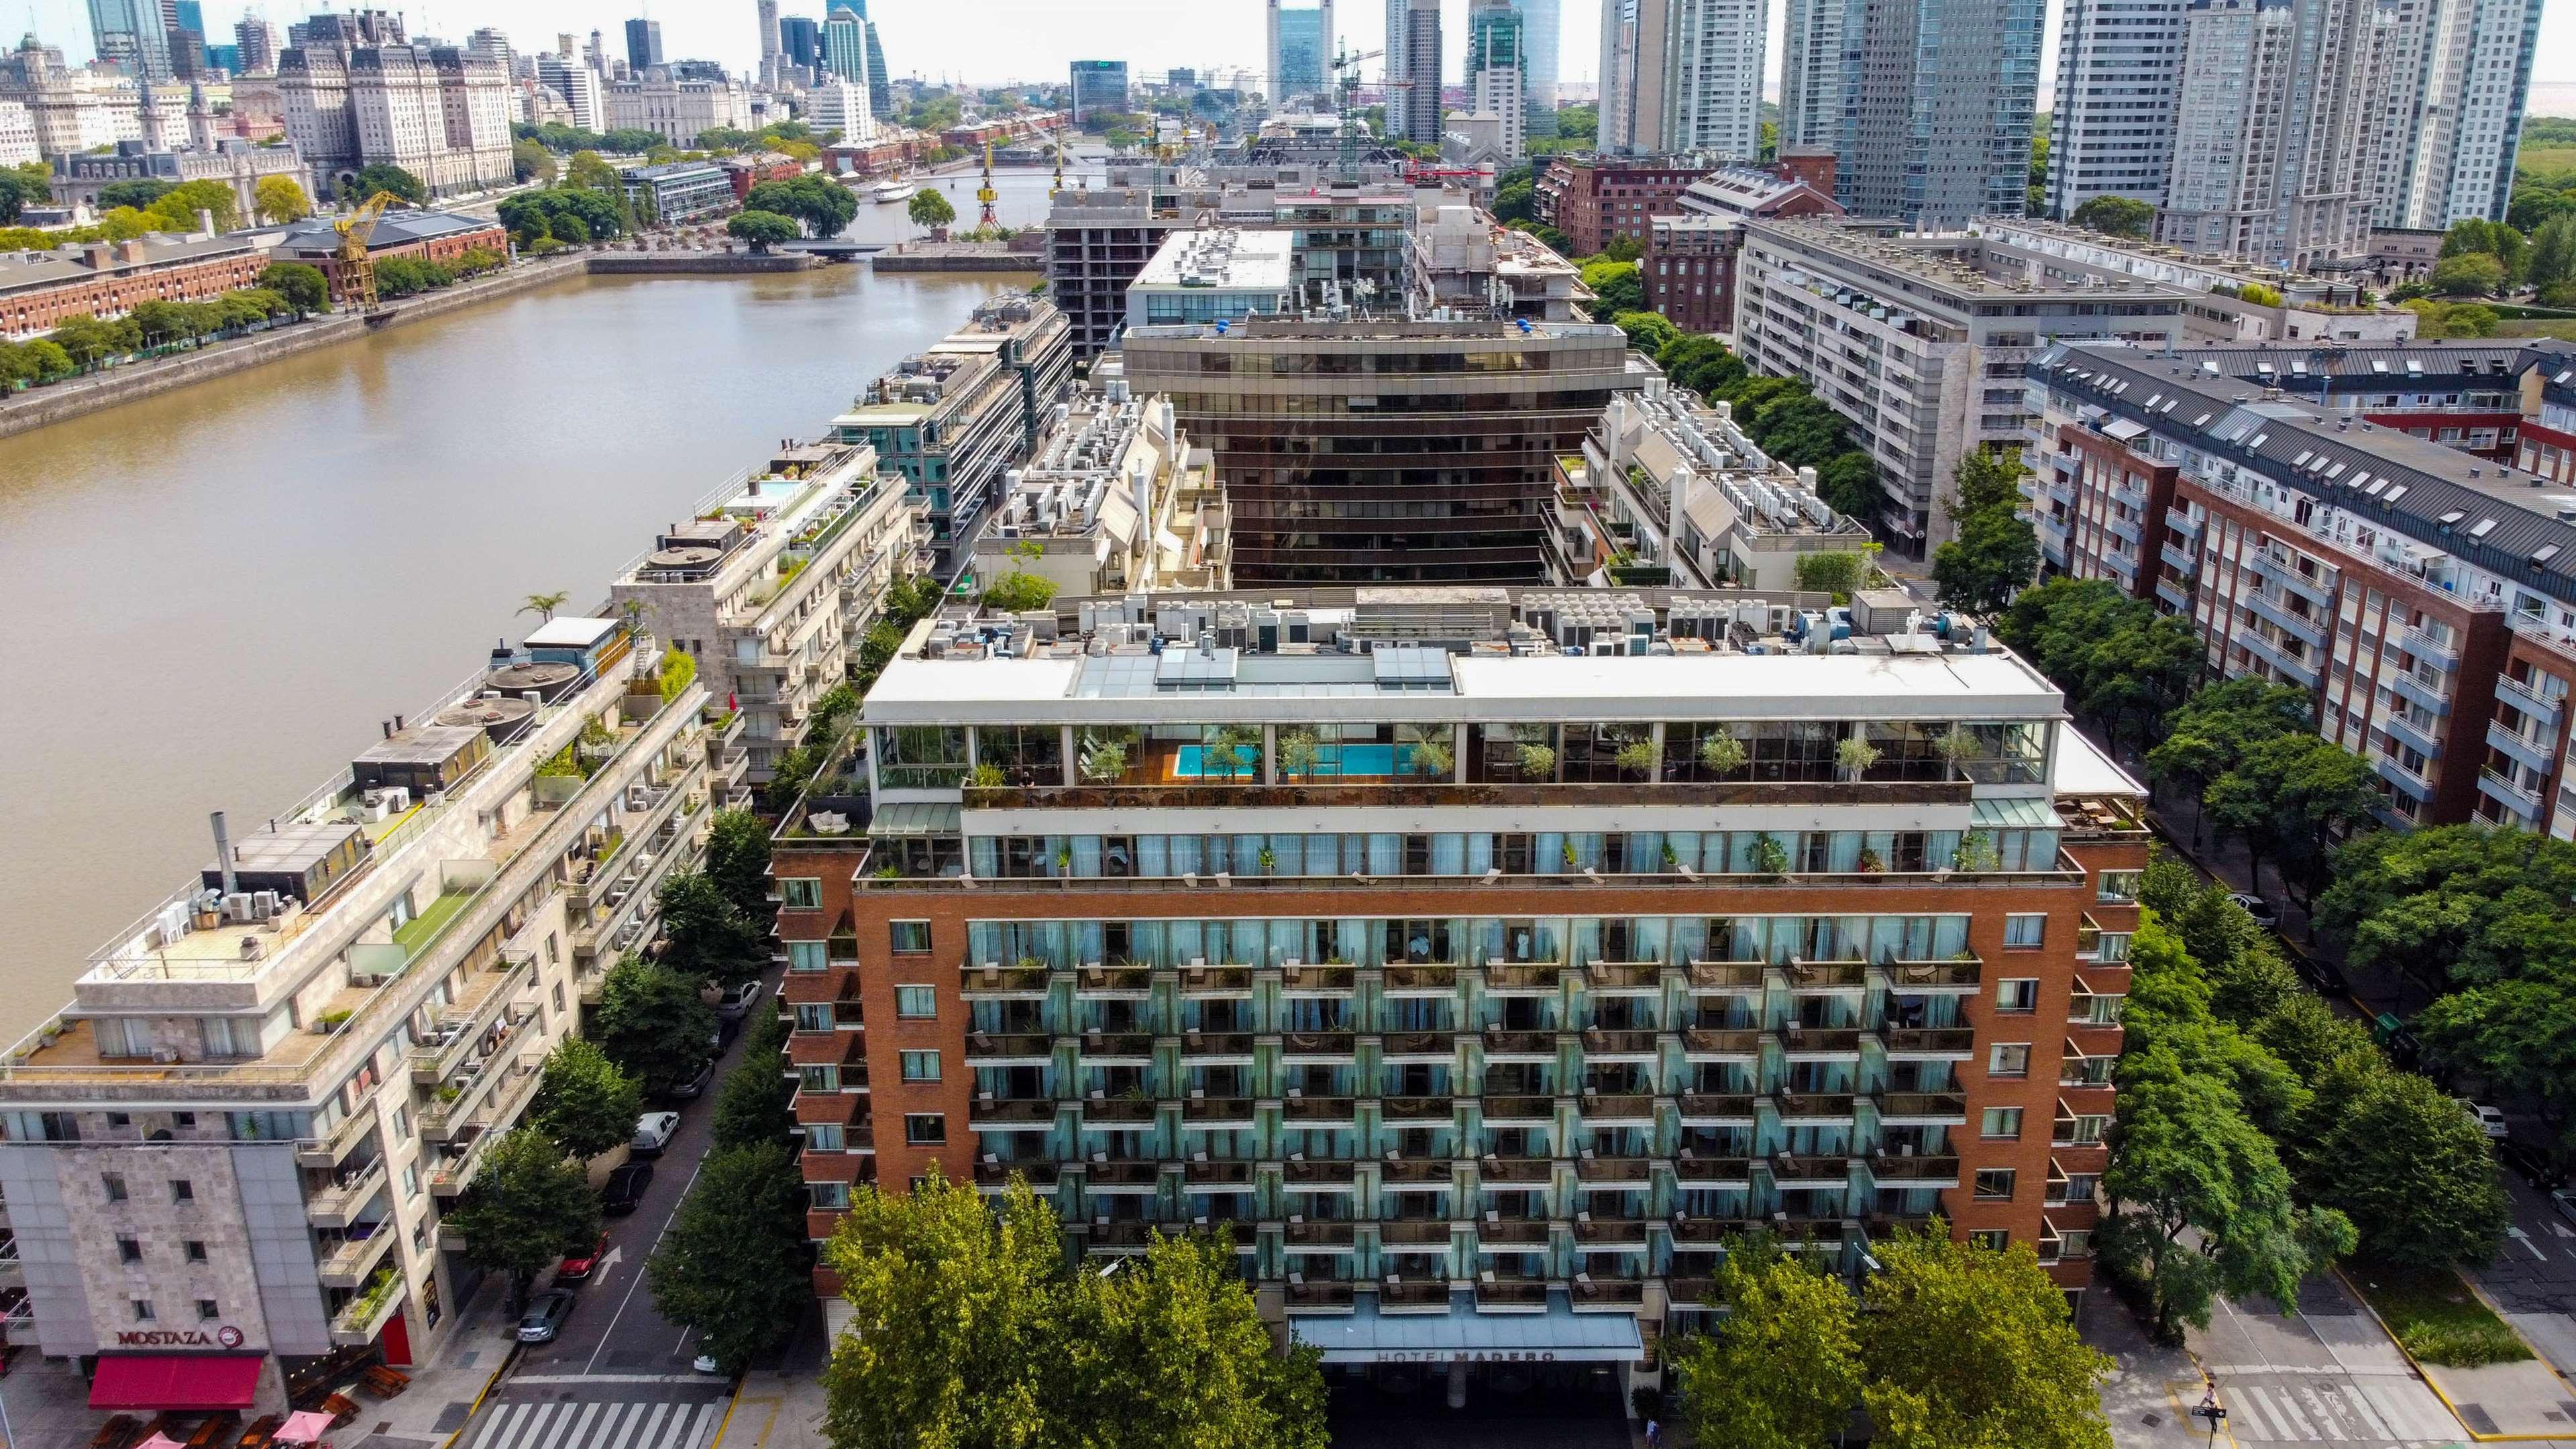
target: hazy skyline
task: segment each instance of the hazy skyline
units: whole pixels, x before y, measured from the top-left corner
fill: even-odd
[[[1262,0],[875,0],[868,6],[896,75],[986,83],[1063,81],[1066,63],[1075,59],[1126,59],[1136,75],[1158,75],[1172,67],[1221,68],[1262,66],[1266,25]],[[624,20],[646,14],[662,24],[666,56],[715,59],[739,74],[757,69],[753,0],[662,0],[658,3],[622,3],[618,0],[439,0],[431,5],[377,2],[402,14],[411,32],[458,40],[485,24],[500,28],[523,50],[540,49],[562,31],[600,30],[612,54],[622,54]],[[2576,39],[2576,0],[2562,0],[2545,11],[2535,62],[2535,88],[2558,87],[2534,96],[2536,114],[2576,114]],[[1562,77],[1577,83],[1597,80],[1600,0],[1563,0]],[[90,53],[86,0],[29,0],[36,32],[76,62]],[[224,43],[242,14],[264,14],[280,26],[310,13],[358,6],[205,0],[210,43]],[[1381,48],[1383,17],[1376,5],[1345,3],[1335,6],[1341,42],[1356,52]],[[1785,3],[1771,0],[1767,82],[1776,93]],[[1467,0],[1443,0],[1446,28],[1463,36]],[[819,17],[826,0],[781,0],[781,12]],[[2043,65],[2052,74],[2058,13],[2052,3]],[[1449,80],[1455,81],[1464,46],[1448,46]],[[2040,104],[2047,105],[2050,74],[2043,74]],[[1377,61],[1364,72],[1374,82]]]

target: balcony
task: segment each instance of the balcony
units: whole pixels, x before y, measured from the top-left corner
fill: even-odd
[[[2399,672],[2384,677],[2384,682],[2398,695],[2421,706],[2428,712],[2438,717],[2446,717],[2451,711],[2450,695],[2440,679],[2428,682],[2411,673]]]
[[[2531,685],[2508,676],[2499,676],[2495,682],[2499,698],[2533,717],[2538,726],[2545,730],[2554,730],[2559,724],[2563,699],[2543,696]]]
[[[1140,1097],[1111,1097],[1101,1096],[1078,1103],[1082,1130],[1148,1127],[1153,1125],[1159,1113],[1159,1103]]]
[[[1480,1181],[1487,1187],[1500,1185],[1521,1186],[1545,1186],[1553,1180],[1553,1162],[1544,1158],[1509,1158],[1490,1155],[1479,1162]]]
[[[2430,759],[2439,759],[2444,751],[2443,739],[2436,731],[2418,723],[2405,710],[2391,710],[2383,721],[2384,727],[2393,738],[2412,746]],[[2492,720],[2489,725],[2489,742],[2493,742],[2501,726]],[[2546,769],[2547,758],[2544,752],[2536,763]]]
[[[1406,1281],[1391,1275],[1378,1291],[1379,1312],[1383,1314],[1422,1313],[1445,1313],[1449,1308],[1452,1295],[1451,1285],[1444,1281]]]
[[[1480,1251],[1490,1251],[1499,1248],[1529,1248],[1546,1246],[1550,1237],[1550,1225],[1543,1219],[1489,1217],[1477,1227]]]
[[[2549,745],[2534,742],[2529,737],[2506,728],[2500,720],[2489,720],[2486,733],[2486,742],[2509,757],[2539,772],[2545,777],[2554,762]]]
[[[1917,1156],[1880,1154],[1870,1158],[1867,1165],[1874,1181],[1881,1186],[1921,1186],[1957,1187],[1960,1180],[1961,1160],[1953,1155],[1935,1155]]]
[[[1773,1034],[1773,1039],[1788,1060],[1808,1062],[1823,1061],[1856,1061],[1860,1052],[1864,1033],[1858,1028],[1830,1028],[1802,1027],[1793,1023]]]
[[[1390,998],[1411,998],[1455,996],[1458,986],[1458,968],[1452,963],[1406,963],[1386,965],[1383,976],[1383,993]]]
[[[532,960],[514,953],[503,957],[498,967],[469,973],[461,1000],[437,1012],[432,1036],[407,1052],[412,1080],[423,1085],[435,1084],[448,1076],[472,1049],[515,992],[534,987],[535,967]]]
[[[2233,642],[2242,646],[2255,658],[2269,665],[2286,680],[2307,688],[2316,688],[2318,681],[2318,669],[2313,663],[2294,656],[2256,631],[2243,629],[2232,636]]]
[[[1282,1103],[1282,1120],[1285,1125],[1295,1127],[1351,1127],[1356,1125],[1356,1103],[1354,1098],[1343,1096],[1323,1096],[1313,1097],[1291,1096]]]
[[[1965,1094],[1956,1092],[1891,1092],[1878,1093],[1872,1099],[1881,1122],[1890,1125],[1965,1125],[1967,1105]]]
[[[1553,996],[1560,992],[1566,968],[1559,962],[1511,962],[1495,959],[1488,962],[1484,972],[1484,991],[1489,996]]]
[[[1759,1164],[1779,1187],[1823,1188],[1848,1186],[1850,1175],[1848,1159],[1838,1156],[1784,1154],[1775,1156]]]
[[[330,1326],[331,1341],[337,1346],[362,1347],[374,1342],[377,1335],[400,1310],[407,1296],[399,1268],[389,1263],[366,1291],[351,1299],[334,1317]]]
[[[2422,628],[2409,627],[2397,633],[2394,642],[2402,649],[2445,670],[2456,669],[2460,659],[2456,637],[2447,633],[2438,635]]]
[[[1382,1248],[1448,1248],[1452,1240],[1452,1228],[1446,1220],[1429,1220],[1414,1219],[1382,1222],[1375,1225]]]
[[[2536,822],[2541,812],[2541,796],[2536,790],[2527,789],[2492,769],[2482,769],[2477,782],[2480,792],[2523,817],[2526,822]]]
[[[1203,1064],[1231,1062],[1249,1064],[1254,1058],[1256,1041],[1253,1034],[1244,1032],[1206,1031],[1189,1028],[1181,1034],[1181,1055],[1185,1061]]]
[[[970,1063],[981,1066],[1031,1065],[1044,1067],[1053,1061],[1054,1037],[1040,1033],[995,1034],[969,1032],[964,1055]]]
[[[1651,1178],[1651,1159],[1640,1157],[1596,1157],[1587,1152],[1576,1164],[1577,1181],[1586,1186],[1644,1186]]]
[[[1751,1062],[1759,1059],[1764,1034],[1756,1029],[1715,1029],[1689,1028],[1681,1033],[1685,1058],[1693,1062],[1724,1061]]]
[[[970,1124],[974,1130],[1052,1130],[1059,1114],[1059,1104],[1050,1098],[993,1098],[980,1096],[970,1110]]]
[[[1553,1125],[1555,1118],[1555,1099],[1544,1096],[1506,1096],[1488,1096],[1482,1100],[1482,1114],[1486,1125]]]
[[[1180,970],[1180,990],[1184,999],[1249,998],[1255,985],[1252,968],[1246,965],[1190,965]]]
[[[2266,591],[2257,589],[2242,596],[2244,601],[2256,615],[2304,641],[2313,650],[2324,651],[2327,641],[2327,626],[2325,621],[2315,617],[2302,615],[2291,609],[2282,601],[2273,597]]]
[[[1319,1313],[1350,1313],[1353,1307],[1356,1285],[1346,1281],[1304,1281],[1301,1275],[1294,1275],[1286,1288],[1286,1310],[1292,1314]]]
[[[1283,1226],[1282,1241],[1289,1250],[1299,1252],[1346,1253],[1354,1250],[1356,1243],[1356,1223],[1344,1221],[1291,1220]]]
[[[1105,1154],[1094,1154],[1092,1161],[1082,1165],[1086,1190],[1090,1192],[1153,1192],[1158,1185],[1161,1173],[1159,1162],[1145,1159],[1110,1158]]]
[[[1553,1063],[1557,1058],[1556,1034],[1546,1031],[1509,1030],[1489,1026],[1482,1035],[1483,1055],[1488,1062],[1506,1062]]]
[[[1924,1061],[1928,1060],[1965,1061],[1973,1058],[1975,1046],[1975,1030],[1967,1027],[1924,1028],[1884,1027],[1877,1033],[1886,1055],[1892,1060]]]
[[[1761,995],[1765,989],[1765,967],[1759,962],[1713,962],[1693,961],[1688,965],[1686,987],[1694,995]]]
[[[1777,1114],[1785,1120],[1806,1123],[1849,1122],[1855,1119],[1858,1098],[1850,1093],[1823,1093],[1785,1092],[1770,1099]]]
[[[1645,1285],[1642,1280],[1626,1278],[1594,1278],[1591,1274],[1578,1272],[1570,1288],[1571,1305],[1576,1313],[1631,1310],[1643,1306]]]
[[[1751,1180],[1751,1160],[1738,1157],[1702,1157],[1685,1148],[1670,1166],[1678,1185],[1685,1188],[1728,1188],[1749,1189]]]
[[[332,1169],[361,1136],[368,1135],[376,1124],[377,1116],[372,1103],[373,1087],[361,1095],[359,1105],[347,1112],[324,1137],[297,1140],[296,1153],[299,1166]]]
[[[1651,1029],[1593,1027],[1582,1030],[1576,1040],[1589,1060],[1607,1062],[1652,1062],[1659,1052],[1659,1033]]]
[[[1597,992],[1624,992],[1659,991],[1663,967],[1660,962],[1648,961],[1615,962],[1611,961],[1592,961],[1584,967],[1584,977],[1588,987]]]
[[[1280,1043],[1284,1058],[1291,1061],[1310,1058],[1322,1062],[1346,1062],[1355,1056],[1356,1035],[1348,1031],[1319,1031],[1283,1033]]]
[[[2164,516],[2166,525],[2187,537],[2197,537],[2202,531],[2202,522],[2190,514],[2183,506],[2177,505],[2168,507]]]
[[[1244,1130],[1254,1126],[1256,1119],[1256,1104],[1252,1099],[1229,1097],[1215,1098],[1194,1096],[1182,1103],[1185,1127],[1209,1130]]]
[[[1348,999],[1356,989],[1356,968],[1342,964],[1295,964],[1284,967],[1282,974],[1282,994],[1288,997],[1299,999]]]
[[[1653,1125],[1655,1098],[1641,1093],[1602,1093],[1587,1089],[1582,1097],[1580,1110],[1585,1121],[1593,1125]]]
[[[1078,1040],[1080,1060],[1086,1065],[1150,1065],[1155,1040],[1150,1033],[1086,1030]]]
[[[1516,1312],[1543,1313],[1547,1307],[1548,1287],[1544,1281],[1498,1279],[1493,1281],[1480,1280],[1475,1289],[1476,1306],[1480,1312]]]
[[[1423,1158],[1406,1158],[1392,1154],[1379,1168],[1380,1182],[1385,1186],[1408,1185],[1418,1187],[1428,1186],[1446,1188],[1454,1181],[1453,1162],[1445,1157]]]
[[[1381,1118],[1390,1123],[1448,1123],[1454,1118],[1454,1099],[1447,1097],[1423,1096],[1398,1096],[1383,1099],[1380,1105]]]
[[[1187,1187],[1199,1189],[1245,1189],[1253,1186],[1255,1175],[1254,1165],[1250,1162],[1227,1160],[1204,1160],[1201,1153],[1183,1165],[1183,1182]]]
[[[1751,1094],[1683,1093],[1678,1099],[1679,1111],[1685,1126],[1751,1126],[1756,1120],[1757,1098]]]
[[[1608,1251],[1645,1249],[1647,1242],[1648,1223],[1640,1218],[1600,1217],[1587,1212],[1578,1214],[1574,1234],[1576,1242],[1586,1249]]]
[[[1152,992],[1152,971],[1149,967],[1084,965],[1075,972],[1075,993],[1077,1001],[1148,1000]]]
[[[995,962],[962,968],[960,995],[966,1001],[1043,1001],[1051,994],[1052,972],[1042,964],[1000,965]]]
[[[309,1196],[306,1202],[307,1220],[317,1227],[330,1228],[345,1227],[351,1219],[385,1184],[387,1177],[386,1161],[380,1157],[349,1174],[338,1184]]]
[[[1417,1032],[1391,1032],[1384,1037],[1382,1051],[1385,1060],[1390,1063],[1444,1064],[1453,1061],[1456,1055],[1456,1033],[1447,1031],[1421,1031]]]
[[[358,1288],[391,1248],[397,1234],[386,1219],[353,1226],[348,1231],[353,1234],[365,1229],[365,1236],[347,1238],[325,1257],[318,1270],[319,1281],[326,1287]]]
[[[2266,580],[2307,600],[2321,611],[2330,611],[2333,607],[2336,586],[2332,578],[2311,578],[2279,556],[2264,550],[2254,555],[2250,561],[2252,569],[2258,578]]]
[[[1856,961],[1821,962],[1793,959],[1786,969],[1788,992],[1793,997],[1811,997],[1865,990],[1869,984],[1867,963]]]

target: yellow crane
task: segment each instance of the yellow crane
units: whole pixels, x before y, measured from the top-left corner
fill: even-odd
[[[978,228],[992,228],[999,225],[996,208],[999,195],[994,183],[993,169],[994,143],[988,139],[985,143],[981,184],[975,195],[981,206]]]
[[[337,255],[344,299],[357,307],[362,314],[376,314],[380,306],[368,244],[384,210],[401,199],[389,191],[379,190],[347,215],[333,219],[332,225],[338,237]]]

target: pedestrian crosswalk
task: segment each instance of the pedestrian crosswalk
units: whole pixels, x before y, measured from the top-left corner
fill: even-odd
[[[2459,1424],[2420,1382],[2394,1375],[2377,1375],[2341,1381],[2321,1377],[2312,1381],[2251,1383],[2221,1379],[2220,1396],[2228,1410],[2227,1429],[2240,1444],[2297,1443],[2347,1443],[2357,1445],[2450,1445],[2463,1440]]]
[[[465,1449],[706,1449],[721,1421],[724,1402],[591,1402],[499,1403],[486,1405],[477,1433],[465,1441]]]

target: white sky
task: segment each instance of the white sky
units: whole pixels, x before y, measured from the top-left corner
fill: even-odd
[[[984,82],[1065,78],[1067,61],[1078,58],[1127,59],[1135,73],[1158,73],[1171,67],[1260,66],[1266,37],[1263,0],[873,0],[870,9],[895,73]],[[716,59],[739,73],[757,65],[752,0],[372,0],[403,12],[412,31],[457,40],[483,24],[502,27],[520,49],[538,49],[559,31],[601,29],[613,53],[622,51],[622,21],[644,13],[662,22],[666,55]],[[2536,112],[2576,116],[2576,0],[2558,0],[2544,15],[2534,79]],[[1599,0],[1562,0],[1561,72],[1566,80],[1592,80],[1597,70]],[[38,33],[76,59],[86,57],[90,41],[85,0],[19,0]],[[210,38],[220,42],[243,13],[261,13],[281,25],[314,10],[350,8],[279,0],[204,0]],[[1378,49],[1383,40],[1383,0],[1341,0],[1335,16],[1343,43],[1354,50]],[[1784,0],[1771,0],[1770,68],[1776,87]],[[1467,0],[1443,0],[1449,34],[1463,34]],[[819,17],[825,0],[781,0],[782,12]],[[2056,17],[2052,6],[2047,60],[2053,60]],[[1459,59],[1454,45],[1447,60],[1454,80]],[[17,7],[0,0],[0,17]]]

